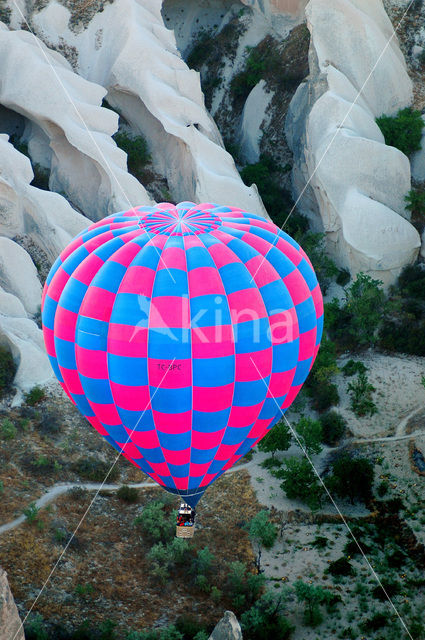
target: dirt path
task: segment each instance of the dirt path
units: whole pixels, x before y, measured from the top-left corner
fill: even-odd
[[[123,485],[115,484],[91,483],[77,483],[58,483],[53,486],[35,502],[35,506],[39,509],[46,506],[53,501],[59,496],[76,487],[92,492],[101,491],[116,491]],[[26,517],[22,515],[17,518],[0,526],[0,535],[9,531],[17,527],[25,521]],[[144,482],[127,485],[133,488],[137,489],[150,488],[160,488],[159,485],[151,481],[142,481]],[[248,462],[237,466],[227,471],[227,473],[239,472],[248,468],[255,463]]]
[[[58,496],[62,495],[74,487],[78,487],[86,490],[92,492],[103,490],[108,491],[116,491],[123,485],[113,484],[91,483],[59,483],[52,486],[45,494],[35,501],[36,508],[40,508],[44,507],[55,500]],[[405,431],[409,420],[424,408],[422,406],[416,408],[401,420],[396,429],[396,435],[392,436],[360,439],[353,439],[346,442],[356,444],[383,443],[399,441],[425,435],[425,430],[418,430],[406,436]],[[22,515],[7,524],[0,525],[0,535],[17,527],[25,521],[25,516]],[[253,460],[230,469],[225,473],[233,473],[247,469],[257,465]],[[159,485],[150,481],[144,481],[144,482],[128,485],[133,488],[138,489],[159,487]]]

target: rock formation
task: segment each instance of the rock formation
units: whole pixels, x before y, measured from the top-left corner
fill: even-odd
[[[419,234],[408,221],[403,198],[410,188],[410,167],[408,158],[394,148],[386,146],[375,119],[383,113],[392,114],[412,101],[412,87],[396,38],[391,39],[393,29],[380,0],[373,3],[362,0],[311,0],[306,9],[308,25],[311,33],[310,78],[298,88],[291,105],[287,120],[287,136],[294,153],[294,187],[296,197],[300,197],[299,208],[308,214],[315,225],[326,232],[329,248],[340,266],[348,268],[352,274],[363,271],[379,278],[387,285],[393,282],[404,266],[416,258],[420,244]]]
[[[49,379],[52,373],[45,351],[41,332],[33,318],[39,310],[41,299],[41,286],[36,267],[30,256],[16,240],[30,238],[35,252],[33,258],[37,261],[38,254],[46,256],[49,265],[55,260],[58,254],[74,236],[89,224],[89,220],[74,210],[62,196],[30,186],[33,176],[29,159],[14,148],[8,141],[8,135],[0,135],[0,343],[8,345],[18,367],[15,383],[21,390],[27,390],[34,385]]]
[[[24,640],[24,634],[16,605],[13,598],[7,579],[7,574],[0,566],[0,640]]]
[[[241,628],[237,619],[234,613],[230,611],[226,611],[223,617],[216,626],[213,631],[209,639],[210,640],[242,640],[242,635]]]
[[[74,73],[69,63],[57,52],[49,49],[39,40],[26,31],[10,31],[0,23],[0,72],[2,80],[0,87],[0,104],[25,118],[23,137],[33,160],[50,171],[49,186],[51,190],[65,193],[71,202],[94,221],[107,214],[139,204],[147,204],[151,202],[142,185],[126,171],[126,153],[117,147],[111,137],[118,127],[118,117],[116,113],[100,106],[106,90],[102,87],[86,80]]]
[[[42,10],[31,15],[31,23],[41,38],[57,47],[64,41],[78,51],[77,69],[81,76],[106,88],[108,103],[121,114],[136,133],[142,133],[148,142],[157,171],[166,177],[175,200],[204,201],[220,202],[241,207],[266,216],[265,211],[255,186],[249,188],[242,182],[231,155],[224,149],[218,129],[205,107],[198,73],[189,69],[177,50],[174,33],[165,27],[161,13],[162,0],[116,0],[94,16],[84,30],[69,29],[70,10],[52,1]]]

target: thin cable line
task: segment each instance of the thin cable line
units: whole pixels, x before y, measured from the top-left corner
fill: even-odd
[[[58,83],[81,122],[89,137],[96,149],[100,157],[107,167],[112,177],[115,181],[124,198],[127,202],[130,209],[134,209],[127,194],[124,190],[120,182],[112,169],[111,165],[99,146],[92,132],[87,125],[84,119],[72,97],[63,83],[41,43],[15,0],[13,0],[13,3],[17,9],[32,36],[33,36],[36,43],[47,63],[50,67]],[[167,270],[174,284],[177,284],[172,274],[164,262],[164,266]],[[159,250],[155,247],[157,251]]]
[[[280,228],[281,231],[285,226],[296,209],[298,204],[309,186],[338,135],[343,126],[350,115],[354,107],[357,103],[373,74],[397,33],[401,25],[415,0],[411,0],[408,6],[390,37],[386,43],[382,51],[373,67],[357,94],[354,100],[351,104],[346,114],[341,122],[336,128],[336,130],[324,152],[306,183],[297,199]],[[264,256],[254,275],[251,278],[254,279],[262,265],[268,254],[268,251]],[[279,236],[276,236],[276,243],[279,238]]]
[[[76,534],[89,512],[92,506],[118,461],[124,448],[129,442],[134,432],[139,424],[149,405],[160,388],[170,369],[167,369],[158,386],[140,416],[136,424],[130,433],[126,441],[119,452],[99,488],[92,499],[67,543],[59,556],[50,573],[43,584],[38,594],[26,614],[12,639],[15,640],[20,632],[23,628],[24,624],[52,577]],[[175,358],[174,358],[170,366],[174,365]]]
[[[326,493],[358,548],[373,576],[385,595],[392,608],[400,621],[410,640],[414,640],[404,621],[399,612],[381,581],[378,575],[368,559],[348,523],[328,489],[305,448],[302,443],[298,435],[289,422],[285,414],[283,414],[283,418],[300,448],[308,461]],[[251,356],[251,360],[267,389],[269,391],[269,386],[264,379]],[[281,413],[281,408],[273,395],[272,398]]]

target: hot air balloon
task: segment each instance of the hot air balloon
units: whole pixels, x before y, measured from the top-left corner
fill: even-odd
[[[66,393],[92,426],[125,457],[166,490],[179,496],[193,508],[209,485],[247,453],[272,428],[294,400],[307,377],[319,349],[323,325],[323,302],[317,279],[307,255],[297,243],[268,220],[234,207],[184,202],[177,205],[162,203],[154,207],[138,207],[106,217],[79,234],[60,255],[50,271],[43,293],[42,318],[45,343],[53,370]]]

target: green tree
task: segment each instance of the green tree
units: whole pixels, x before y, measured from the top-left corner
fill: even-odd
[[[332,474],[328,483],[329,488],[342,498],[348,497],[353,505],[356,499],[367,503],[372,498],[372,488],[374,480],[374,469],[372,464],[365,458],[354,458],[347,453],[343,453],[332,463]]]
[[[160,582],[165,583],[168,579],[171,571],[176,565],[184,563],[189,547],[188,541],[183,539],[174,538],[170,543],[164,544],[160,542],[154,545],[148,553],[148,558],[152,564],[152,573]]]
[[[336,411],[332,410],[320,415],[320,420],[322,428],[322,436],[323,442],[329,446],[335,446],[344,435],[346,428],[346,422],[342,415]]]
[[[352,337],[356,339],[359,346],[366,346],[375,344],[376,340],[376,332],[380,324],[385,308],[385,296],[382,286],[382,281],[376,280],[363,273],[359,273],[356,279],[352,285],[346,289],[346,308],[350,315],[350,322],[347,328]]]
[[[261,510],[256,515],[245,527],[248,532],[250,539],[255,546],[257,551],[256,561],[255,563],[259,574],[261,570],[261,563],[262,547],[269,549],[273,546],[277,536],[277,528],[269,519],[268,510]]]
[[[293,499],[301,499],[313,510],[320,508],[324,494],[322,486],[308,460],[304,458],[291,457],[284,462],[284,468],[275,474],[284,479],[280,486],[285,492],[288,498]]]
[[[257,574],[251,573],[243,562],[235,561],[230,564],[226,585],[226,590],[228,595],[232,600],[232,605],[237,612],[243,611],[257,600],[263,588],[265,580],[264,574]]]
[[[296,427],[296,430],[303,446],[309,454],[319,454],[322,450],[321,444],[323,436],[321,422],[308,417],[301,418]]]
[[[258,448],[261,452],[270,453],[274,456],[277,451],[285,451],[289,449],[292,436],[289,428],[286,422],[283,421],[276,424],[262,439],[258,444]]]
[[[363,372],[358,374],[357,378],[352,382],[349,383],[347,388],[350,395],[350,400],[351,408],[356,415],[360,417],[367,415],[374,415],[378,410],[373,400],[372,394],[376,389],[369,381],[366,374]]]
[[[140,515],[136,517],[134,524],[139,527],[144,535],[146,535],[155,542],[161,541],[165,541],[173,535],[175,524],[175,516],[174,511],[171,515],[166,512],[165,507],[166,507],[165,503],[160,500],[153,501],[144,508]]]
[[[299,580],[294,583],[295,591],[298,602],[305,604],[304,619],[306,624],[313,627],[319,625],[323,620],[323,616],[319,606],[328,604],[333,597],[331,593],[322,587],[320,586],[311,585],[300,580]]]
[[[412,153],[421,149],[421,144],[422,132],[424,125],[421,112],[410,107],[399,110],[396,116],[381,115],[376,121],[384,136],[386,144],[397,148],[408,156]]]
[[[285,640],[289,638],[294,628],[289,622],[285,616],[284,606],[286,602],[286,592],[276,595],[270,592],[265,594],[249,609],[242,614],[241,619],[241,626],[245,640],[269,640],[273,638],[281,640]]]

